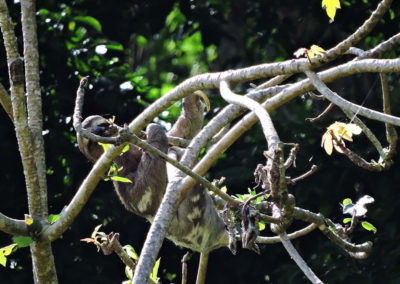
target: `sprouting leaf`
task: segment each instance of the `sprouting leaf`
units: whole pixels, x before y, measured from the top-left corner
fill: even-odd
[[[101,223],[100,225],[96,226],[94,230],[91,235],[91,238],[94,239],[97,235],[98,232],[102,225]]]
[[[17,244],[18,248],[28,247],[33,241],[34,240],[30,237],[24,236],[15,236],[12,238],[13,242]]]
[[[83,23],[92,27],[98,32],[101,32],[102,28],[101,24],[100,23],[96,18],[89,16],[75,16],[73,19],[74,21]]]
[[[370,223],[366,221],[363,221],[362,223],[362,227],[367,230],[369,231],[373,231],[371,232],[375,233],[377,232],[377,229]]]
[[[55,214],[57,215],[53,214],[50,214],[48,217],[48,221],[50,224],[54,224],[61,216],[60,214]]]
[[[344,220],[343,218],[343,223],[346,224],[350,222],[351,222],[352,218],[345,218]]]
[[[123,248],[129,256],[135,260],[138,260],[139,258],[139,257],[134,248],[130,245],[125,245]]]
[[[111,179],[115,181],[126,183],[132,183],[132,181],[130,179],[118,176],[112,176]]]
[[[344,206],[348,204],[352,204],[352,200],[349,198],[347,198],[343,200],[342,203]]]
[[[25,215],[25,223],[27,226],[31,226],[34,222],[34,219],[28,215]]]
[[[326,12],[328,16],[331,20],[331,21],[335,21],[334,20],[336,14],[336,10],[340,8],[341,8],[339,0],[322,0],[322,8],[326,9]]]
[[[220,190],[225,193],[227,192],[227,187],[225,186],[223,186]]]
[[[157,278],[158,278],[157,276],[160,263],[160,259],[162,258],[159,258],[156,262],[154,266],[151,274],[150,275],[150,279],[154,281],[156,283],[158,282]]]
[[[338,145],[345,146],[343,139],[350,141],[353,141],[352,136],[355,135],[359,135],[362,131],[360,127],[354,124],[349,123],[349,124],[344,123],[340,122],[335,122],[329,126],[326,131],[322,137],[321,145],[325,150],[328,155],[332,155],[333,148],[340,153],[344,153]]]
[[[125,283],[123,282],[131,283],[130,279],[131,281],[133,278],[133,273],[132,269],[128,266],[126,266],[125,269],[125,274],[128,279],[130,280],[127,281],[122,282]]]
[[[259,227],[259,231],[263,231],[266,227],[265,223],[260,221],[261,222],[258,222]]]
[[[344,206],[343,207],[343,214],[350,214],[350,215],[359,217],[364,216],[367,212],[368,211],[366,207],[366,205],[374,202],[374,198],[368,195],[364,195],[354,204],[348,204]]]
[[[315,57],[319,57],[323,55],[325,52],[326,51],[322,48],[316,45],[312,45],[308,51],[307,54],[310,59]]]

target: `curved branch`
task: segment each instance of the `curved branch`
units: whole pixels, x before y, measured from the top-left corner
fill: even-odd
[[[362,244],[356,245],[351,243],[347,241],[335,234],[326,226],[325,221],[325,217],[321,214],[316,214],[308,210],[303,209],[296,207],[294,209],[294,218],[307,222],[317,224],[322,233],[328,237],[332,241],[341,247],[349,253],[353,257],[361,259],[366,258],[369,254],[372,248],[372,242],[366,242]]]
[[[268,149],[273,149],[277,147],[279,142],[279,138],[277,133],[274,127],[273,128],[273,123],[267,111],[257,102],[245,96],[241,96],[233,93],[230,89],[229,85],[227,81],[221,81],[220,86],[220,92],[223,99],[230,103],[242,106],[247,108],[256,114],[262,126],[263,132],[268,144]]]
[[[11,235],[13,235],[28,236],[29,234],[24,220],[18,220],[10,218],[1,213],[0,214],[0,230]]]
[[[302,229],[289,234],[288,233],[288,238],[292,240],[306,235],[310,233],[317,228],[319,226],[313,223]],[[280,243],[281,241],[280,237],[279,236],[269,237],[258,236],[256,240],[257,243],[264,244],[271,244]]]

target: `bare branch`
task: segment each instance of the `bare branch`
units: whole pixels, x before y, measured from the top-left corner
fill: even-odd
[[[381,144],[377,138],[373,133],[362,121],[362,120],[357,117],[356,114],[355,114],[344,109],[342,109],[342,110],[349,119],[351,121],[352,121],[361,128],[363,132],[371,142],[377,150],[379,154],[381,154],[383,149],[382,145]]]
[[[289,238],[288,237],[287,233],[283,232],[285,233],[280,234],[279,236],[283,245],[288,252],[291,257],[296,263],[306,276],[312,283],[316,283],[321,284],[323,283],[315,274],[306,263],[294,247]]]
[[[394,48],[400,44],[400,33],[398,33],[387,40],[381,43],[374,48],[365,52],[355,59],[359,60],[367,58],[378,58],[380,57],[387,52],[394,49]]]
[[[318,120],[319,120],[327,115],[330,111],[335,105],[336,104],[330,103],[323,112],[316,117],[314,118],[309,118],[305,119],[311,122],[312,123],[313,123]]]
[[[306,235],[308,234],[317,228],[319,227],[315,224],[313,223],[302,229],[289,234],[288,233],[288,238],[292,240]],[[264,244],[272,244],[279,243],[282,241],[281,240],[279,236],[270,237],[258,236],[256,240],[257,243]]]
[[[386,132],[386,138],[389,143],[389,149],[387,153],[384,153],[384,160],[384,164],[390,166],[392,162],[391,161],[396,152],[396,149],[398,138],[397,132],[393,126],[387,123],[385,124]],[[382,86],[383,106],[383,110],[385,114],[391,114],[390,100],[389,95],[389,90],[386,73],[380,73],[381,84]],[[400,41],[400,33],[398,39],[399,43]]]
[[[207,268],[208,262],[209,252],[204,252],[200,254],[200,260],[198,268],[197,276],[196,280],[196,284],[203,284],[205,283]]]
[[[294,209],[294,218],[307,222],[317,224],[322,233],[328,237],[332,241],[341,247],[349,253],[352,257],[361,259],[366,258],[369,254],[372,248],[372,242],[366,242],[362,244],[358,245],[353,244],[344,239],[337,234],[336,234],[327,227],[326,224],[327,219],[321,214],[316,214],[310,211],[296,207]]]
[[[244,96],[240,96],[235,94],[230,90],[229,85],[226,81],[221,81],[220,85],[220,89],[221,95],[227,102],[245,107],[247,108],[256,114],[260,121],[262,126],[263,132],[268,144],[268,148],[272,149],[276,148],[279,142],[279,138],[274,127],[271,119],[267,111],[257,102],[249,98]]]
[[[10,218],[0,213],[0,230],[6,233],[13,235],[18,235],[25,236],[29,235],[27,228],[27,227],[24,220],[18,220]]]
[[[187,259],[190,253],[189,254],[189,250],[183,257],[181,261],[182,263],[182,279],[181,284],[187,284]]]
[[[359,105],[357,105],[346,100],[339,96],[335,93],[331,91],[319,77],[318,75],[311,71],[306,71],[305,73],[312,83],[318,90],[322,94],[329,100],[341,108],[364,116],[371,119],[380,121],[398,126],[400,126],[400,118],[369,109]]]
[[[39,208],[29,213],[34,217],[46,218],[48,213],[47,196],[47,189],[46,170],[44,146],[44,142],[42,134],[42,126],[43,122],[42,115],[42,106],[39,77],[39,58],[37,37],[36,14],[36,1],[21,0],[21,11],[22,15],[21,19],[23,36],[24,50],[25,76],[28,119],[28,124],[31,134],[33,143],[31,149],[32,154],[36,165],[36,173],[40,187],[32,193],[36,198],[31,198],[31,202],[39,202],[39,204],[30,206]]]
[[[294,185],[295,184],[300,180],[302,180],[310,176],[315,173],[318,169],[319,168],[315,165],[312,165],[311,169],[305,173],[295,178],[291,179],[288,181],[289,183]]]

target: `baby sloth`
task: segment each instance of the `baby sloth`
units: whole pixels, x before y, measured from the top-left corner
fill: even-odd
[[[165,192],[168,181],[166,164],[164,160],[149,153],[130,143],[130,149],[117,158],[115,162],[120,170],[118,175],[129,179],[132,183],[113,181],[117,194],[127,210],[143,217],[152,222]],[[208,193],[198,184],[189,191],[189,192],[178,208],[168,229],[167,237],[179,245],[196,251],[203,252],[227,245],[228,239],[224,224],[218,214]],[[117,126],[101,116],[95,115],[85,119],[82,124],[83,128],[97,135],[106,137],[117,136]],[[168,153],[168,140],[164,129],[156,124],[149,124],[146,130],[147,142],[164,153]],[[80,151],[90,160],[95,163],[103,152],[103,147],[97,143],[84,138],[78,134],[78,143]]]

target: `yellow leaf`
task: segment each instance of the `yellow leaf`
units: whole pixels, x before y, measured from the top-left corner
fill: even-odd
[[[324,49],[316,45],[312,45],[309,50],[307,54],[310,59],[314,57],[317,57],[322,56],[325,51]]]
[[[322,145],[324,149],[328,155],[331,155],[333,151],[333,138],[331,132],[329,130],[323,135],[322,140]]]
[[[339,0],[322,0],[322,7],[326,9],[326,12],[329,18],[330,18],[333,22],[336,14],[336,10],[340,8],[341,8]]]

